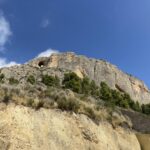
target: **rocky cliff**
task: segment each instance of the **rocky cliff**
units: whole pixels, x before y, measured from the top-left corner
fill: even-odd
[[[0,150],[79,150],[149,150],[150,129],[149,127],[150,117],[143,114],[135,112],[132,110],[109,106],[101,99],[88,94],[86,95],[80,93],[76,93],[59,85],[60,86],[49,86],[43,83],[42,75],[50,75],[54,76],[56,75],[60,78],[60,82],[64,78],[64,74],[68,72],[74,72],[81,78],[87,76],[92,80],[94,80],[98,86],[103,80],[112,88],[120,91],[129,93],[133,100],[137,100],[141,103],[150,103],[150,92],[143,82],[133,77],[122,72],[115,66],[105,61],[88,58],[84,56],[78,56],[73,53],[63,53],[61,54],[54,54],[49,57],[37,58],[23,65],[0,69],[0,146]],[[29,76],[32,80],[35,79],[33,85],[30,79],[28,83]]]
[[[11,104],[7,106],[3,104],[0,104],[0,149],[3,150],[141,150],[140,145],[136,136],[133,132],[124,129],[119,127],[114,130],[111,125],[106,122],[102,122],[97,126],[94,122],[84,115],[79,115],[66,113],[59,110],[53,110],[41,109],[37,111],[27,107]],[[148,150],[147,148],[143,150]]]
[[[133,99],[133,100],[138,101],[145,104],[150,102],[150,91],[142,81],[132,76],[125,73],[120,70],[115,66],[103,60],[99,60],[88,58],[84,56],[78,56],[73,53],[69,52],[68,53],[54,54],[49,57],[45,58],[41,58],[35,59],[24,65],[9,68],[5,68],[1,69],[1,72],[5,74],[7,78],[13,77],[17,77],[22,85],[25,81],[25,77],[29,74],[33,74],[38,78],[39,76],[39,82],[40,80],[40,75],[43,74],[47,74],[56,75],[63,79],[64,72],[74,71],[79,77],[83,78],[83,76],[88,76],[91,80],[95,80],[98,85],[103,81],[104,81],[112,88],[124,91],[130,95]]]

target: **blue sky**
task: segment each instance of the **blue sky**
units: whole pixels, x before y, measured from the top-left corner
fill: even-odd
[[[116,65],[125,72],[132,74],[145,81],[150,88],[150,68],[149,70],[150,63],[150,22],[150,0],[93,0],[39,0],[0,0],[0,66],[8,65],[18,63],[23,63],[37,56],[44,51],[51,49],[57,50],[61,52],[70,51],[96,58],[105,59]]]

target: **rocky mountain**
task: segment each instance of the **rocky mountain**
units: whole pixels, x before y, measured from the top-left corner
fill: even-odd
[[[99,86],[102,81],[105,81],[111,88],[121,90],[119,91],[124,91],[129,94],[132,98],[133,100],[137,101],[142,104],[145,104],[150,103],[150,92],[147,86],[140,80],[130,75],[125,73],[120,70],[115,66],[103,60],[99,60],[88,58],[84,56],[78,56],[71,52],[67,52],[67,53],[54,54],[49,57],[45,58],[38,58],[31,61],[25,64],[24,65],[1,69],[1,73],[3,73],[6,77],[6,81],[7,83],[7,78],[16,77],[20,82],[21,86],[25,85],[26,79],[26,78],[29,74],[33,74],[37,77],[40,82],[40,78],[41,74],[57,75],[58,77],[63,78],[65,72],[67,72],[71,71],[76,73],[79,77],[84,78],[82,77],[87,76],[92,80],[94,80]]]
[[[36,58],[23,65],[0,69],[0,150],[150,150],[150,145],[149,141],[150,139],[150,103],[150,91],[143,82],[136,78],[123,72],[113,65],[103,60],[98,60],[76,55],[70,51],[66,53],[62,53],[54,54],[49,57]],[[82,87],[82,92],[77,88]]]

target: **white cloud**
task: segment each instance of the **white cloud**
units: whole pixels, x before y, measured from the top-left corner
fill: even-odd
[[[59,51],[51,49],[47,49],[47,50],[42,52],[39,54],[38,54],[37,58],[42,57],[48,57],[52,55],[54,53],[59,53]]]
[[[2,11],[0,9],[0,52],[4,51],[5,49],[6,44],[9,40],[11,35],[12,35],[12,31],[11,31],[9,22],[8,21],[5,17]],[[0,68],[5,67],[9,67],[15,65],[19,65],[14,61],[9,61],[5,58],[0,57]],[[4,2],[4,0],[0,0],[0,2]]]
[[[0,68],[6,67],[10,67],[16,65],[20,65],[14,61],[7,61],[7,59],[5,58],[0,58]]]
[[[50,23],[49,19],[44,19],[43,21],[42,19],[41,26],[43,28],[47,28],[48,27]]]
[[[5,45],[9,40],[10,36],[12,35],[12,31],[11,31],[9,22],[7,21],[2,12],[0,12],[0,51],[1,51],[5,49]]]

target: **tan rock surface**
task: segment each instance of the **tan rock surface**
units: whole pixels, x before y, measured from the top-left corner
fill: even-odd
[[[107,123],[102,122],[99,126],[93,123],[90,119],[83,115],[70,114],[65,112],[62,112],[58,110],[54,110],[40,109],[38,112],[30,108],[21,106],[15,106],[13,103],[7,106],[0,104],[0,149],[5,150],[65,150],[140,150],[140,146],[136,137],[135,134],[130,131],[120,128],[113,129],[111,125]]]
[[[12,66],[14,67],[0,69],[0,72],[4,74],[6,78],[4,83],[8,83],[8,79],[12,77],[14,77],[18,79],[20,84],[18,85],[22,87],[27,84],[26,83],[26,79],[29,74],[34,75],[37,79],[39,82],[42,73],[43,74],[47,74],[55,76],[55,75],[59,77],[61,79],[63,79],[64,73],[69,72],[75,72],[79,77],[83,78],[84,76],[88,76],[91,80],[95,80],[96,84],[99,85],[103,81],[107,83],[111,88],[116,89],[123,91],[124,91],[130,95],[133,100],[138,101],[142,104],[143,103],[145,104],[150,103],[150,92],[147,86],[140,80],[130,75],[123,72],[115,66],[103,60],[99,60],[88,58],[84,56],[76,55],[73,53],[66,52],[68,53],[54,54],[49,57],[38,58],[34,59],[26,64],[18,66]]]

